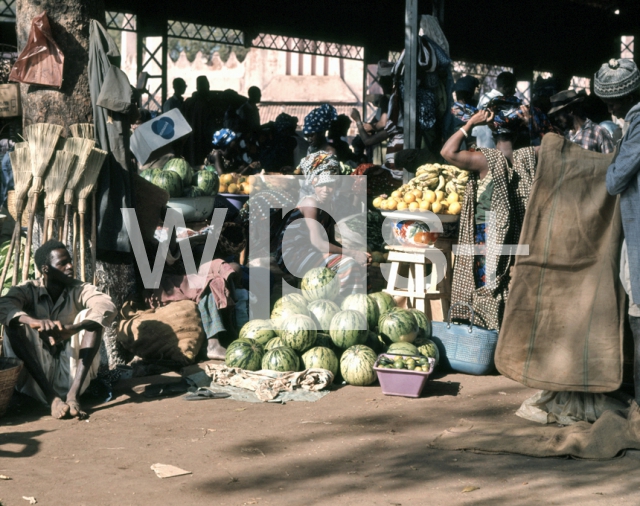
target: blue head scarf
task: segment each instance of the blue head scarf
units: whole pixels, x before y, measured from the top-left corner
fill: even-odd
[[[213,138],[212,143],[214,147],[225,149],[237,138],[237,134],[234,131],[225,128],[215,132]]]
[[[324,104],[321,106],[314,109],[305,117],[303,131],[304,136],[316,133],[323,133],[328,130],[332,122],[336,120],[338,116],[336,109],[329,104]]]

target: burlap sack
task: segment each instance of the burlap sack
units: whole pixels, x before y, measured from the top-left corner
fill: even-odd
[[[205,340],[205,336],[196,302],[185,300],[171,303],[155,310],[139,311],[133,311],[126,307],[122,310],[124,318],[119,325],[117,339],[125,348],[141,358],[153,360],[165,359],[172,360],[185,365],[193,363],[199,351]]]

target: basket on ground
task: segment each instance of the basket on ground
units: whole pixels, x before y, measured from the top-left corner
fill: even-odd
[[[435,366],[435,360],[431,358],[428,359],[429,363],[429,370],[425,372],[402,369],[391,369],[379,367],[380,357],[395,358],[394,354],[381,354],[378,358],[373,368],[377,373],[383,394],[390,395],[408,397],[420,397],[423,389],[430,375],[433,371]]]
[[[4,416],[10,401],[20,373],[24,364],[19,359],[3,357],[0,360],[0,417]]]

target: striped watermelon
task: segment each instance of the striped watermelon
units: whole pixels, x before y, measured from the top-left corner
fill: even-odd
[[[225,365],[251,371],[256,371],[260,369],[264,352],[263,346],[256,341],[249,342],[241,341],[235,341],[236,345],[228,347],[225,357]]]
[[[335,302],[322,299],[310,302],[307,307],[317,322],[318,330],[329,331],[331,321],[334,315],[340,311],[340,307]]]
[[[279,347],[286,346],[286,345],[284,341],[281,337],[275,337],[267,342],[265,346],[264,345],[265,350],[270,350]]]
[[[243,326],[239,333],[239,338],[249,339],[253,339],[263,345],[275,337],[277,337],[270,320],[263,320],[257,319],[248,322]]]
[[[331,350],[336,351],[337,349],[334,343],[329,334],[318,332],[317,334],[315,346],[319,346],[331,349]]]
[[[298,371],[300,368],[300,359],[294,350],[285,346],[274,348],[265,353],[262,359],[262,369],[270,370],[280,372]]]
[[[324,267],[319,267],[310,270],[304,275],[301,284],[301,290],[304,297],[308,301],[312,301],[322,299],[332,300],[339,296],[340,288],[340,283],[339,278],[334,271]]]
[[[385,292],[376,292],[368,296],[375,301],[378,306],[379,314],[382,315],[386,312],[397,306],[392,296]]]
[[[299,293],[292,293],[284,296],[278,299],[274,305],[274,309],[280,307],[293,303],[298,306],[302,306],[307,307],[308,301]]]
[[[385,345],[383,341],[379,337],[377,333],[369,331],[366,340],[364,344],[369,347],[377,353],[381,353],[384,351]]]
[[[211,196],[215,196],[218,194],[219,186],[219,177],[216,171],[200,170],[195,174],[194,178],[193,183],[204,192],[204,195]]]
[[[408,310],[413,315],[420,330],[419,336],[427,339],[432,336],[432,327],[431,322],[425,314],[425,313],[417,309],[413,308]]]
[[[301,356],[305,367],[305,369],[318,368],[325,369],[331,371],[335,378],[337,374],[339,366],[339,361],[335,354],[331,349],[324,347],[313,347]]]
[[[439,350],[436,344],[431,340],[426,338],[418,337],[414,342],[420,354],[428,358],[435,358],[435,365],[438,365],[439,361]]]
[[[407,342],[395,342],[390,345],[387,350],[387,353],[391,354],[402,355],[408,355],[415,356],[420,355],[418,348],[414,344]]]
[[[291,303],[274,309],[271,314],[272,326],[277,335],[281,335],[282,323],[290,316],[296,315],[311,316],[305,305],[299,305]]]
[[[139,175],[149,182],[152,182],[154,177],[162,170],[160,169],[145,169],[139,173]]]
[[[196,186],[186,186],[188,187],[184,187],[182,197],[185,198],[192,198],[205,196],[205,194],[203,190]]]
[[[341,310],[355,310],[361,312],[366,316],[368,325],[371,330],[375,329],[377,326],[379,318],[379,311],[377,303],[366,295],[364,294],[352,294],[345,298],[341,305]]]
[[[333,318],[330,325],[330,336],[336,346],[340,348],[347,348],[359,344],[364,344],[367,338],[368,333],[366,317],[361,313],[353,310],[348,310],[337,313]]]
[[[177,173],[180,177],[184,186],[188,186],[192,184],[193,176],[193,170],[189,163],[185,159],[181,158],[173,158],[168,161],[163,167],[163,171],[171,171]]]
[[[343,353],[340,362],[340,369],[343,379],[349,384],[356,386],[364,386],[369,385],[375,382],[377,378],[377,374],[373,367],[376,361],[377,357],[376,353],[368,347],[363,345],[357,345],[349,348]]]
[[[183,184],[181,178],[177,173],[170,171],[166,171],[160,170],[153,176],[152,183],[157,186],[168,192],[171,198],[178,198],[182,196],[182,190]]]
[[[281,337],[287,346],[301,353],[313,347],[316,341],[317,331],[315,323],[311,317],[299,315],[295,315],[288,318],[282,322]]]
[[[413,315],[408,310],[396,309],[382,315],[379,320],[379,331],[382,336],[393,342],[405,341],[410,343],[414,341],[418,334],[419,328]]]

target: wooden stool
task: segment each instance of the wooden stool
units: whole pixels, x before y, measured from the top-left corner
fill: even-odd
[[[425,313],[430,320],[442,321],[446,319],[450,307],[452,271],[452,239],[439,239],[431,250],[440,250],[446,259],[446,266],[444,278],[437,284],[438,266],[425,257],[425,248],[409,246],[388,246],[385,248],[389,251],[388,260],[391,264],[387,287],[384,291],[393,296],[407,297],[409,307],[415,308]],[[396,285],[400,276],[406,276],[408,280],[407,289],[397,288]],[[425,278],[427,264],[431,264],[431,273]]]

